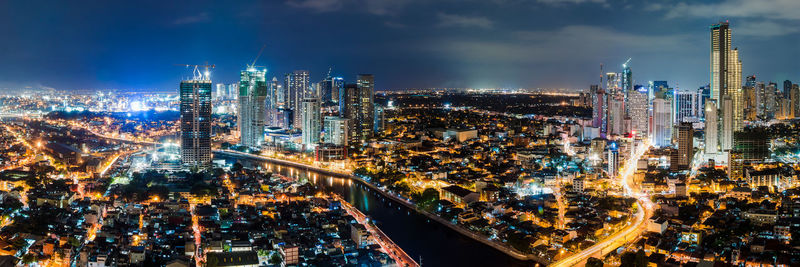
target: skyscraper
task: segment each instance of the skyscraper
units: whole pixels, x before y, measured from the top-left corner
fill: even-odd
[[[720,117],[721,124],[720,127],[720,136],[719,140],[720,144],[720,149],[723,151],[727,151],[731,149],[733,144],[734,123],[734,119],[735,113],[733,110],[735,105],[733,98],[729,95],[725,95],[722,99],[722,105]]]
[[[266,113],[265,126],[275,126],[279,125],[279,110],[285,106],[280,101],[281,91],[283,90],[283,86],[278,82],[277,77],[273,77],[272,79],[266,82],[267,86],[266,104],[265,105]]]
[[[620,135],[625,134],[624,124],[625,112],[624,97],[621,91],[608,99],[608,134],[613,135]]]
[[[605,90],[598,85],[590,85],[590,93],[592,98],[591,103],[593,109],[592,112],[592,126],[598,128],[599,128],[600,133],[604,134],[607,133],[607,95],[605,92]]]
[[[349,135],[352,144],[364,141],[373,136],[374,130],[374,77],[370,74],[361,74],[357,76],[357,83],[345,85],[340,96],[340,100],[339,104],[340,110],[340,116],[344,118],[350,119],[352,134]]]
[[[637,85],[634,90],[629,94],[628,103],[628,108],[631,121],[632,132],[633,132],[636,138],[642,138],[648,135],[649,129],[648,125],[649,123],[649,112],[648,89],[642,85]]]
[[[240,131],[240,144],[244,146],[253,147],[260,146],[264,140],[264,130],[266,123],[266,107],[268,90],[265,75],[267,70],[258,70],[249,66],[246,70],[241,71],[238,99],[238,127]]]
[[[302,100],[307,97],[312,97],[309,72],[305,70],[297,70],[286,75],[285,81],[286,99],[285,98],[287,108],[293,110],[293,128],[302,129]]]
[[[783,83],[783,87],[782,96],[785,98],[789,98],[791,89],[793,84],[792,83],[790,80],[785,80]]]
[[[211,116],[212,112],[211,99],[212,83],[208,75],[195,74],[195,78],[191,80],[185,80],[180,83],[180,100],[181,158],[184,165],[190,166],[203,167],[208,166],[212,158],[211,151]]]
[[[666,147],[671,145],[672,132],[671,132],[673,124],[672,119],[672,102],[666,99],[656,98],[653,102],[653,118],[652,122],[653,140],[654,145],[660,147]]]
[[[326,116],[324,120],[324,130],[325,134],[323,140],[324,143],[329,144],[340,146],[346,146],[349,141],[348,135],[350,132],[350,124],[349,119],[333,116]]]
[[[719,135],[719,147],[724,151],[728,150],[732,147],[733,133],[743,128],[743,104],[741,82],[741,64],[737,49],[731,49],[731,31],[727,22],[723,22],[717,24],[711,25],[710,30],[711,35],[710,46],[710,62],[711,98],[717,100],[721,124]]]
[[[357,81],[359,94],[360,106],[359,112],[360,114],[358,123],[359,123],[358,129],[361,133],[362,141],[372,137],[374,133],[374,110],[375,112],[374,103],[374,78],[372,74],[359,74],[357,77]]]
[[[217,83],[216,85],[216,89],[214,93],[214,98],[220,100],[224,99],[228,96],[226,94],[227,90],[226,85],[222,83]]]
[[[632,74],[631,69],[629,65],[630,59],[629,60],[625,62],[622,66],[623,66],[623,70],[621,80],[622,91],[624,92],[627,97],[629,93],[629,92],[633,90],[633,85]]]
[[[619,152],[616,143],[611,143],[610,145],[609,143],[608,156],[608,162],[607,171],[608,175],[612,178],[616,178],[619,168]]]
[[[238,96],[239,91],[238,88],[239,84],[237,83],[231,83],[233,84],[228,84],[227,87],[226,99],[232,99]]]
[[[610,72],[606,73],[606,79],[605,90],[606,94],[612,95],[621,90],[621,74],[619,73],[613,72]]]
[[[339,77],[328,77],[319,83],[320,96],[323,103],[330,102],[337,103],[339,99],[339,92],[342,88],[344,86],[344,82],[343,78]]]
[[[766,120],[775,119],[775,115],[777,111],[778,102],[777,89],[777,84],[773,82],[769,82],[767,86],[764,89],[765,114]]]
[[[697,117],[699,108],[698,105],[699,101],[698,100],[697,90],[684,90],[678,89],[674,91],[675,108],[674,115],[674,120],[676,123],[685,122],[698,122],[699,118]]]
[[[302,144],[309,146],[314,145],[320,142],[320,136],[322,124],[321,119],[321,112],[320,103],[317,98],[306,98],[302,100],[302,133]]]
[[[719,117],[717,105],[716,100],[712,99],[707,99],[705,106],[705,154],[715,154],[719,152]]]
[[[791,89],[790,90],[790,106],[792,110],[792,117],[795,118],[800,117],[800,85],[796,84],[793,84]]]
[[[677,138],[676,139],[677,143],[678,163],[670,163],[678,165],[678,169],[683,170],[688,169],[691,163],[693,154],[693,133],[692,123],[682,122],[674,127],[677,134]]]

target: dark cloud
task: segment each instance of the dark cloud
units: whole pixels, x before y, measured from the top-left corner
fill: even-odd
[[[605,64],[605,71],[620,71],[620,64],[631,57],[635,81],[667,80],[682,87],[695,88],[708,83],[708,26],[720,20],[730,19],[733,31],[733,46],[739,48],[745,75],[754,74],[775,81],[800,80],[800,51],[795,47],[800,41],[800,1],[778,0],[753,1],[739,0],[693,1],[565,0],[359,0],[213,1],[105,1],[88,3],[42,0],[45,2],[7,1],[0,5],[0,59],[0,85],[32,85],[62,89],[105,88],[155,88],[172,91],[186,71],[173,65],[209,62],[217,65],[213,75],[215,82],[233,82],[244,65],[250,63],[263,45],[267,46],[257,64],[267,66],[270,76],[280,76],[295,69],[309,69],[314,80],[320,79],[331,66],[335,74],[351,78],[357,73],[376,73],[376,84],[379,89],[451,86],[474,87],[529,87],[585,88],[598,80],[600,64]]]

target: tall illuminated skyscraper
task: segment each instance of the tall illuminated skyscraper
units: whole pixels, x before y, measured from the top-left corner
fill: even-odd
[[[370,139],[374,134],[374,111],[375,113],[374,102],[375,89],[374,86],[374,76],[371,74],[359,74],[357,77],[357,82],[359,94],[359,100],[360,104],[359,111],[359,117],[357,129],[359,129],[362,140]]]
[[[707,99],[705,105],[705,154],[717,154],[719,151],[719,116],[717,107],[716,100],[712,99]]]
[[[343,78],[339,77],[328,77],[319,83],[320,96],[323,103],[330,102],[337,103],[339,99],[339,92],[342,88],[344,86],[344,82]]]
[[[349,119],[351,124],[351,134],[349,134],[351,144],[356,144],[365,140],[373,136],[374,130],[374,77],[370,74],[361,74],[357,76],[357,83],[345,85],[340,96],[339,104],[341,117]]]
[[[211,148],[211,122],[212,106],[211,101],[212,83],[207,73],[204,75],[195,70],[195,77],[191,80],[185,80],[181,82],[179,91],[180,97],[181,156],[182,162],[185,166],[205,167],[209,165],[212,157]]]
[[[237,83],[232,83],[227,85],[226,99],[232,99],[238,96],[239,91],[238,88],[239,84]]]
[[[693,128],[691,123],[681,122],[675,126],[676,140],[677,144],[678,162],[670,164],[677,164],[679,169],[684,170],[689,168],[692,161],[693,153]]]
[[[333,116],[326,116],[324,119],[324,130],[325,134],[323,139],[324,143],[333,145],[342,146],[346,146],[349,141],[348,135],[350,132],[350,123],[349,119]]]
[[[293,114],[293,128],[302,129],[302,100],[307,97],[312,97],[312,96],[309,72],[305,70],[297,70],[285,76],[285,82],[286,98],[285,100],[287,108],[292,110]]]
[[[260,146],[264,140],[264,130],[266,123],[267,85],[265,75],[267,70],[258,70],[249,66],[246,70],[241,71],[238,99],[238,126],[240,133],[240,144],[244,146],[253,147]]]
[[[698,101],[699,96],[698,94],[698,90],[694,90],[676,89],[674,92],[675,109],[674,112],[674,120],[676,123],[685,122],[698,122],[699,118],[698,116],[700,107],[697,105],[701,102]]]
[[[673,126],[672,117],[672,104],[671,100],[656,98],[653,102],[653,118],[652,122],[653,126],[652,129],[653,145],[660,147],[666,147],[671,145],[672,131]]]
[[[612,135],[621,135],[625,134],[624,122],[625,114],[625,106],[624,97],[621,91],[608,99],[608,133]]]
[[[622,91],[626,93],[626,97],[630,91],[634,89],[633,86],[633,79],[631,69],[629,64],[631,60],[627,60],[622,66],[623,66],[623,70],[621,78],[621,83]]]
[[[649,123],[649,112],[648,89],[647,87],[637,85],[633,91],[629,93],[628,102],[628,109],[631,120],[631,130],[635,137],[640,139],[648,135],[649,129],[648,125]]]
[[[224,99],[228,96],[226,94],[227,90],[226,85],[222,83],[218,83],[215,85],[216,87],[213,98],[221,100]]]
[[[592,111],[592,126],[598,128],[603,135],[607,133],[608,114],[607,109],[607,95],[605,90],[598,85],[591,85],[590,88]]]
[[[711,25],[710,30],[711,35],[710,46],[710,74],[711,98],[715,100],[719,111],[721,125],[719,133],[719,147],[724,151],[728,150],[732,147],[733,133],[743,128],[743,105],[741,79],[741,64],[737,49],[731,49],[731,32],[728,21]]]
[[[306,98],[301,101],[302,111],[302,144],[309,146],[315,145],[320,142],[320,136],[322,124],[321,117],[321,111],[319,99],[315,98]]]

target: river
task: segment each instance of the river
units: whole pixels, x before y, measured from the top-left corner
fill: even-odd
[[[479,242],[464,236],[434,221],[430,221],[427,217],[385,198],[377,192],[368,188],[358,181],[347,178],[332,177],[312,171],[304,170],[251,159],[237,159],[246,167],[258,167],[269,170],[274,173],[301,180],[307,180],[325,191],[339,194],[348,202],[375,221],[377,226],[408,254],[424,266],[531,266],[535,264],[530,261],[520,261]],[[216,158],[232,162],[236,159],[217,154]]]

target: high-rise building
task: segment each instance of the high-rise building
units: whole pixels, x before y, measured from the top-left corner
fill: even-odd
[[[381,105],[373,105],[375,106],[374,117],[374,132],[377,134],[383,132],[385,129],[385,110],[383,106]]]
[[[631,119],[631,131],[636,138],[644,138],[649,132],[649,113],[648,88],[637,84],[634,91],[629,94],[628,105],[629,115]]]
[[[609,145],[608,154],[608,160],[607,171],[608,175],[612,178],[616,178],[619,168],[619,152],[616,143],[612,143]]]
[[[705,108],[706,100],[710,99],[710,85],[706,85],[699,88],[698,89],[698,96],[699,94],[698,103],[698,117],[699,119],[700,117],[703,122],[705,119]]]
[[[340,116],[344,118],[350,119],[351,127],[351,134],[349,136],[351,140],[351,144],[362,142],[373,136],[374,130],[374,77],[370,74],[361,74],[357,76],[357,83],[345,85],[340,96],[339,107],[340,105]]]
[[[743,103],[744,113],[743,115],[745,120],[754,121],[757,119],[758,106],[756,88],[754,82],[752,86],[748,83],[742,88],[743,94]]]
[[[374,134],[374,110],[375,112],[374,103],[374,76],[371,74],[359,74],[357,77],[357,84],[359,88],[360,106],[360,116],[358,129],[361,133],[362,140],[366,140],[367,138],[371,138]]]
[[[697,90],[683,90],[679,89],[674,91],[675,110],[674,111],[674,120],[676,123],[683,122],[699,122],[698,113],[699,105]]]
[[[777,84],[771,81],[764,89],[764,95],[766,120],[770,120],[775,118],[775,114],[777,113],[778,100],[777,91]]]
[[[677,164],[679,170],[685,170],[689,168],[692,161],[693,151],[693,137],[694,131],[691,123],[683,122],[675,126],[677,135],[676,141],[677,143],[677,147],[678,159],[677,163],[670,163],[673,164]]]
[[[342,88],[344,86],[344,82],[343,78],[339,77],[328,77],[319,83],[320,96],[323,103],[330,102],[337,103],[339,99],[339,92]]]
[[[614,94],[619,91],[621,90],[621,73],[610,72],[606,74],[606,85],[605,89],[607,94]]]
[[[666,99],[656,98],[653,102],[652,134],[653,138],[653,144],[658,147],[666,147],[671,145],[672,132],[671,132],[673,124],[672,119],[672,102]]]
[[[800,85],[798,84],[793,84],[791,89],[790,90],[790,104],[792,111],[792,118],[795,118],[800,117]]]
[[[706,99],[705,110],[705,154],[715,154],[719,152],[719,117],[717,105],[716,100],[712,99]]]
[[[240,133],[240,143],[242,146],[255,147],[260,146],[264,140],[264,131],[266,123],[267,110],[266,108],[267,102],[268,88],[266,80],[266,70],[258,70],[253,67],[249,67],[245,70],[241,71],[238,99],[238,126]]]
[[[629,92],[633,90],[633,84],[631,68],[630,69],[629,62],[631,60],[627,60],[622,66],[623,66],[623,70],[621,79],[621,83],[622,91],[626,93],[624,94],[627,96]]]
[[[651,84],[651,88],[652,94],[650,95],[650,99],[661,98],[665,98],[664,94],[665,95],[669,88],[668,82],[666,81],[652,81]]]
[[[725,95],[722,99],[723,104],[721,106],[720,113],[721,122],[719,136],[720,147],[722,151],[727,151],[731,149],[733,144],[734,122],[735,111],[733,113],[734,106],[734,102],[733,98],[729,95]]]
[[[754,87],[755,95],[756,111],[756,115],[759,120],[766,120],[768,116],[767,115],[767,103],[766,105],[767,100],[766,87],[763,82],[756,82]]]
[[[195,79],[182,81],[180,85],[180,105],[181,153],[182,163],[187,166],[204,167],[209,165],[212,157],[211,148],[211,118],[212,110],[211,99],[212,83],[208,75],[195,75]]]
[[[317,98],[307,98],[302,100],[302,113],[303,111],[302,120],[302,143],[307,146],[314,145],[320,142],[320,136],[322,124],[321,119],[321,112],[320,103]]]
[[[239,84],[237,83],[233,83],[227,85],[226,99],[232,99],[238,96],[239,91],[238,88]]]
[[[592,99],[591,101],[593,110],[592,113],[592,126],[598,128],[601,134],[607,133],[608,114],[607,109],[607,95],[604,89],[597,85],[590,85],[590,92]]]
[[[743,129],[743,116],[744,112],[742,95],[741,76],[741,61],[739,61],[739,54],[737,49],[731,49],[731,31],[728,22],[722,22],[722,23],[711,25],[710,30],[711,35],[710,46],[710,74],[711,98],[717,100],[721,124],[719,132],[719,147],[724,151],[729,150],[732,146],[733,132]]]
[[[302,129],[302,99],[312,96],[309,72],[305,70],[297,70],[285,76],[285,82],[286,98],[285,100],[287,108],[293,110],[293,128]]]
[[[617,94],[612,96],[608,101],[608,134],[613,135],[621,135],[625,134],[624,124],[625,112],[624,97],[621,91]]]
[[[348,135],[350,132],[350,124],[349,119],[333,116],[326,116],[324,119],[324,133],[323,143],[330,144],[338,146],[346,146],[349,141]]]
[[[790,80],[785,80],[783,83],[783,89],[782,94],[783,98],[789,98],[791,89],[793,84],[792,83]]]
[[[216,99],[221,100],[227,98],[226,91],[227,93],[227,89],[225,84],[221,83],[218,83],[214,86],[216,86],[216,89],[213,96]]]
[[[278,110],[283,108],[283,104],[279,100],[279,96],[280,92],[283,88],[281,84],[280,84],[275,76],[270,80],[266,81],[267,92],[266,93],[265,108],[266,112],[265,119],[265,126],[271,127],[272,126],[277,126],[279,122]]]

